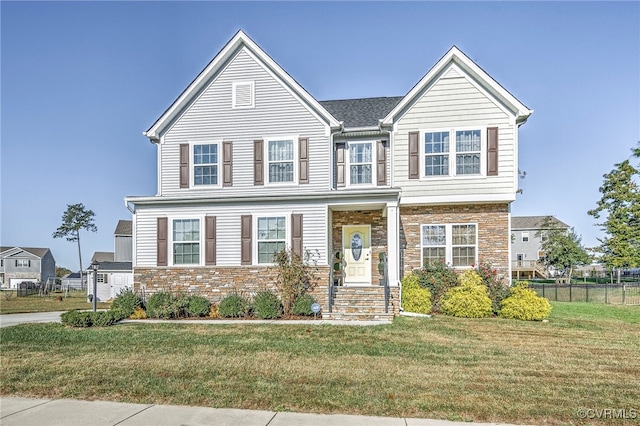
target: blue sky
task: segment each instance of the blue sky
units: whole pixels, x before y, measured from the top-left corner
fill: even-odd
[[[0,2],[1,23],[0,245],[50,247],[59,266],[78,269],[76,244],[52,238],[67,204],[82,202],[96,213],[97,233],[82,233],[83,264],[86,268],[93,251],[113,251],[113,232],[118,220],[131,218],[123,200],[128,195],[153,195],[156,191],[156,151],[142,134],[240,28],[318,100],[404,95],[454,43],[535,113],[520,130],[520,168],[528,173],[520,182],[523,193],[512,206],[513,215],[554,215],[574,227],[588,247],[596,244],[600,232],[587,212],[596,205],[603,174],[625,159],[640,138],[640,2],[632,2],[192,2]]]

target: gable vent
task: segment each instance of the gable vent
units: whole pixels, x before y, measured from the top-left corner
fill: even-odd
[[[232,108],[250,108],[254,107],[254,82],[233,82]]]

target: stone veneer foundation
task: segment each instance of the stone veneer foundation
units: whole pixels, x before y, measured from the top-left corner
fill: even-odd
[[[509,249],[510,239],[508,231],[509,227],[509,212],[507,204],[480,204],[478,205],[423,206],[410,207],[404,206],[400,207],[400,245],[402,252],[401,260],[402,272],[407,275],[414,269],[421,267],[421,225],[434,224],[454,224],[477,223],[478,229],[478,263],[487,263],[497,270],[500,277],[509,278]]]

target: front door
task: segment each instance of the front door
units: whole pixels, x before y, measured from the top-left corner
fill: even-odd
[[[351,225],[349,226],[343,226],[342,238],[343,244],[344,262],[345,260],[343,279],[345,285],[359,285],[371,285],[371,250],[370,225]]]

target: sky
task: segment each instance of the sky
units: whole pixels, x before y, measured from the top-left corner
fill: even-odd
[[[50,248],[58,266],[78,270],[77,244],[52,237],[68,204],[81,203],[95,212],[96,233],[80,232],[84,268],[95,251],[113,251],[113,233],[119,219],[131,219],[123,198],[156,194],[156,149],[143,134],[240,28],[245,32],[317,100],[405,95],[454,44],[535,113],[520,129],[519,168],[527,173],[519,182],[522,193],[512,205],[512,215],[553,215],[576,229],[586,247],[596,246],[602,233],[587,211],[596,206],[603,175],[629,156],[640,139],[640,2],[169,2],[22,2],[0,1],[0,245]]]

